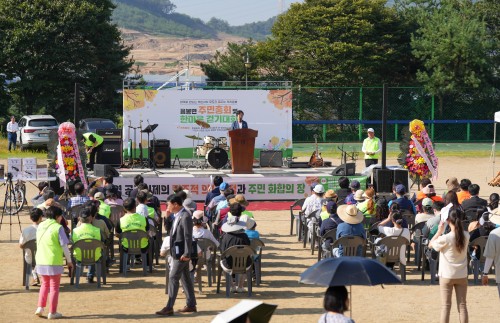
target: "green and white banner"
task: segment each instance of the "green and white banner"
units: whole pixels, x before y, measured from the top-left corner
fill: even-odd
[[[198,146],[210,141],[212,137],[229,143],[228,132],[231,128],[232,122],[236,120],[235,111],[240,110],[244,111],[244,120],[248,122],[248,127],[258,131],[255,146],[255,156],[261,150],[284,150],[284,156],[292,156],[292,90],[195,90],[191,91],[163,90],[125,90],[123,94],[123,137],[126,144],[131,138],[134,142],[134,133],[132,127],[139,127],[143,129],[150,124],[159,124],[154,133],[155,139],[169,139],[172,150],[172,156],[178,155],[182,158],[190,158],[193,153],[193,146]],[[147,136],[143,133],[142,144],[143,148],[148,147]],[[211,127],[205,128],[197,124],[197,119],[206,123]],[[138,147],[140,135],[137,131],[134,146]]]

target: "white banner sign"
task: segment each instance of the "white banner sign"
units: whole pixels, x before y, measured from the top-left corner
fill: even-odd
[[[155,139],[168,139],[172,149],[184,149],[203,144],[203,138],[207,136],[218,138],[225,137],[229,144],[228,132],[231,128],[232,122],[236,120],[235,112],[241,109],[244,113],[244,120],[248,122],[248,127],[258,131],[255,146],[256,150],[266,149],[279,150],[292,149],[292,90],[197,90],[189,91],[167,90],[125,90],[123,96],[123,138],[126,143],[130,138],[138,143],[140,134],[136,132],[136,139],[132,127],[146,128],[150,124],[159,124],[154,133]],[[206,129],[194,122],[198,120],[208,123],[210,127]],[[147,136],[143,133],[143,147],[147,147]],[[193,140],[187,136],[202,138]],[[184,157],[190,157],[185,149]]]

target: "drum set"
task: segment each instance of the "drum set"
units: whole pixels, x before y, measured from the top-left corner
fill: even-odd
[[[227,137],[221,137],[217,138],[212,136],[206,136],[202,138],[197,135],[186,135],[186,137],[193,140],[193,158],[191,162],[187,167],[208,168],[208,165],[216,169],[227,168],[229,164],[229,160],[228,153],[229,149]],[[210,128],[209,124],[201,120],[197,120],[195,123],[204,128]],[[195,145],[195,140],[198,143]]]

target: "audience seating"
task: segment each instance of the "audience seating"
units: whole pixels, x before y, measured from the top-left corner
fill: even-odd
[[[260,286],[262,273],[262,250],[265,245],[263,241],[259,239],[250,239],[251,245],[250,245],[255,252],[254,258],[253,256],[254,264],[255,278],[256,286]]]
[[[217,289],[217,293],[221,292],[220,291],[220,286],[222,271],[226,272],[225,273],[226,283],[226,298],[227,296],[229,299],[232,280],[232,275],[242,275],[247,274],[247,279],[248,297],[252,297],[252,273],[254,250],[250,246],[242,245],[237,245],[229,248],[220,255],[219,267],[218,272]],[[224,270],[221,264],[222,260],[229,257],[233,258],[232,259],[232,269]],[[236,281],[238,281],[238,276],[236,276]],[[249,259],[250,263],[247,263]]]
[[[304,203],[305,199],[305,198],[295,201],[290,207],[290,235],[293,235],[293,226],[295,221],[296,223],[296,233],[298,237],[299,235],[299,227],[300,215],[300,211],[299,209],[299,213],[295,214],[294,211],[297,207],[301,209]]]
[[[420,268],[422,261],[422,243],[423,237],[422,232],[423,228],[426,224],[426,222],[421,222],[412,227],[410,231],[411,235],[411,241],[414,242],[415,257],[414,258],[415,265],[417,266],[417,270],[420,270]],[[410,248],[408,248],[408,255],[410,252]],[[409,256],[408,259],[409,261]]]
[[[399,264],[401,279],[404,283],[406,280],[406,265],[403,265],[400,261],[401,249],[405,244],[409,249],[409,243],[407,239],[401,236],[387,236],[378,241],[375,245],[378,246],[385,245],[387,249],[386,258],[386,263],[390,263]]]
[[[198,282],[199,293],[202,294],[202,268],[204,264],[207,269],[207,274],[208,286],[211,287],[213,281],[215,284],[216,272],[216,255],[217,247],[215,243],[209,239],[199,238],[196,239],[198,246],[202,251],[202,256],[198,258],[196,270]],[[207,257],[207,253],[211,254]]]
[[[474,246],[477,246],[478,250],[478,252],[476,250],[476,254],[479,252],[480,256],[479,259],[471,259],[471,268],[470,268],[473,274],[474,278],[474,284],[477,284],[480,270],[480,268],[483,268],[486,259],[484,256],[484,251],[488,237],[489,236],[480,236],[473,241],[469,243],[468,249],[468,253]]]
[[[79,205],[73,206],[68,210],[67,209],[66,215],[65,217],[69,224],[71,224],[71,229],[73,230],[78,222],[78,220],[80,212],[83,208],[83,204]]]
[[[322,246],[324,242],[326,239],[330,239],[332,241],[331,245],[333,245],[333,243],[336,239],[336,234],[337,230],[336,228],[326,232],[323,236],[318,236],[318,246],[319,244],[318,251],[318,260],[319,262],[322,258],[326,258],[324,254],[325,252],[326,254],[327,250],[322,250]],[[330,248],[329,252],[331,258],[331,253],[332,249]]]
[[[428,245],[428,241],[424,241],[426,242],[422,242],[422,253],[421,276],[421,280],[423,281],[425,277],[425,270],[426,264],[425,260],[427,260],[429,264],[429,267],[431,279],[431,284],[435,284],[437,279],[438,268],[439,260],[439,252],[435,251],[427,246]]]
[[[332,246],[332,250],[341,246],[343,251],[343,256],[358,256],[358,248],[362,247],[362,257],[366,256],[366,240],[359,236],[343,236],[338,239],[334,242]]]
[[[93,239],[83,239],[85,240],[80,240],[73,244],[71,250],[72,256],[75,249],[80,249],[81,255],[81,262],[77,262],[74,258],[75,268],[73,271],[71,276],[70,285],[73,285],[75,276],[76,276],[76,280],[75,287],[79,288],[80,277],[83,271],[84,266],[96,265],[97,288],[101,288],[101,276],[104,284],[106,284],[106,258],[107,252],[105,244],[99,240]],[[101,257],[99,260],[95,261],[95,255],[97,248],[101,248]]]
[[[149,260],[149,272],[152,273],[152,255],[151,251],[152,247],[152,242],[147,233],[143,231],[135,230],[137,231],[132,231],[122,232],[120,238],[120,269],[124,276],[127,277],[127,266],[129,258],[133,259],[132,260],[131,265],[132,268],[134,263],[134,258],[129,256],[137,255],[141,255],[143,270],[143,274],[145,277],[147,270],[147,264]],[[144,238],[148,239],[148,250],[145,254],[141,250],[141,240]],[[123,239],[127,239],[128,243],[128,251],[124,252],[122,243]]]

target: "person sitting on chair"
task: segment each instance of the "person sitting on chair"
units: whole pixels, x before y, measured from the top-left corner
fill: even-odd
[[[91,207],[85,207],[80,211],[79,217],[80,225],[72,231],[72,238],[73,244],[80,240],[91,239],[102,241],[101,232],[99,228],[92,225],[93,218],[92,211]],[[87,276],[87,282],[92,283],[94,282],[95,268],[93,264],[89,269]],[[74,249],[74,256],[77,262],[81,262],[82,258],[81,251],[80,249]],[[95,260],[98,261],[101,257],[102,248],[98,248],[95,253]]]
[[[147,233],[149,229],[149,224],[145,217],[137,213],[136,212],[136,203],[135,199],[131,198],[127,198],[124,202],[123,206],[126,212],[126,213],[119,221],[119,225],[117,225],[116,230],[117,236],[123,232],[133,231],[137,230],[146,232]],[[141,252],[147,252],[148,248],[148,240],[144,238],[141,242]],[[126,252],[128,251],[128,242],[125,240],[122,241],[123,250]]]
[[[94,165],[95,161],[96,153],[102,149],[102,144],[104,140],[105,139],[101,136],[91,132],[88,132],[83,134],[81,139],[84,143],[86,149],[86,153],[89,155],[89,159],[87,165],[88,170],[93,170]]]
[[[242,110],[238,110],[236,113],[237,120],[232,123],[232,130],[239,129],[247,129],[248,127],[248,126],[247,122],[243,120],[244,113]]]
[[[36,233],[38,226],[42,221],[43,214],[42,210],[37,208],[30,209],[30,218],[32,222],[32,225],[23,229],[19,241],[19,245],[21,249],[25,243],[32,240],[36,240]],[[30,249],[26,249],[24,257],[26,263],[32,265],[32,254]],[[32,286],[35,286],[39,284],[39,279],[36,273],[36,267],[32,267],[32,273],[33,279]]]

